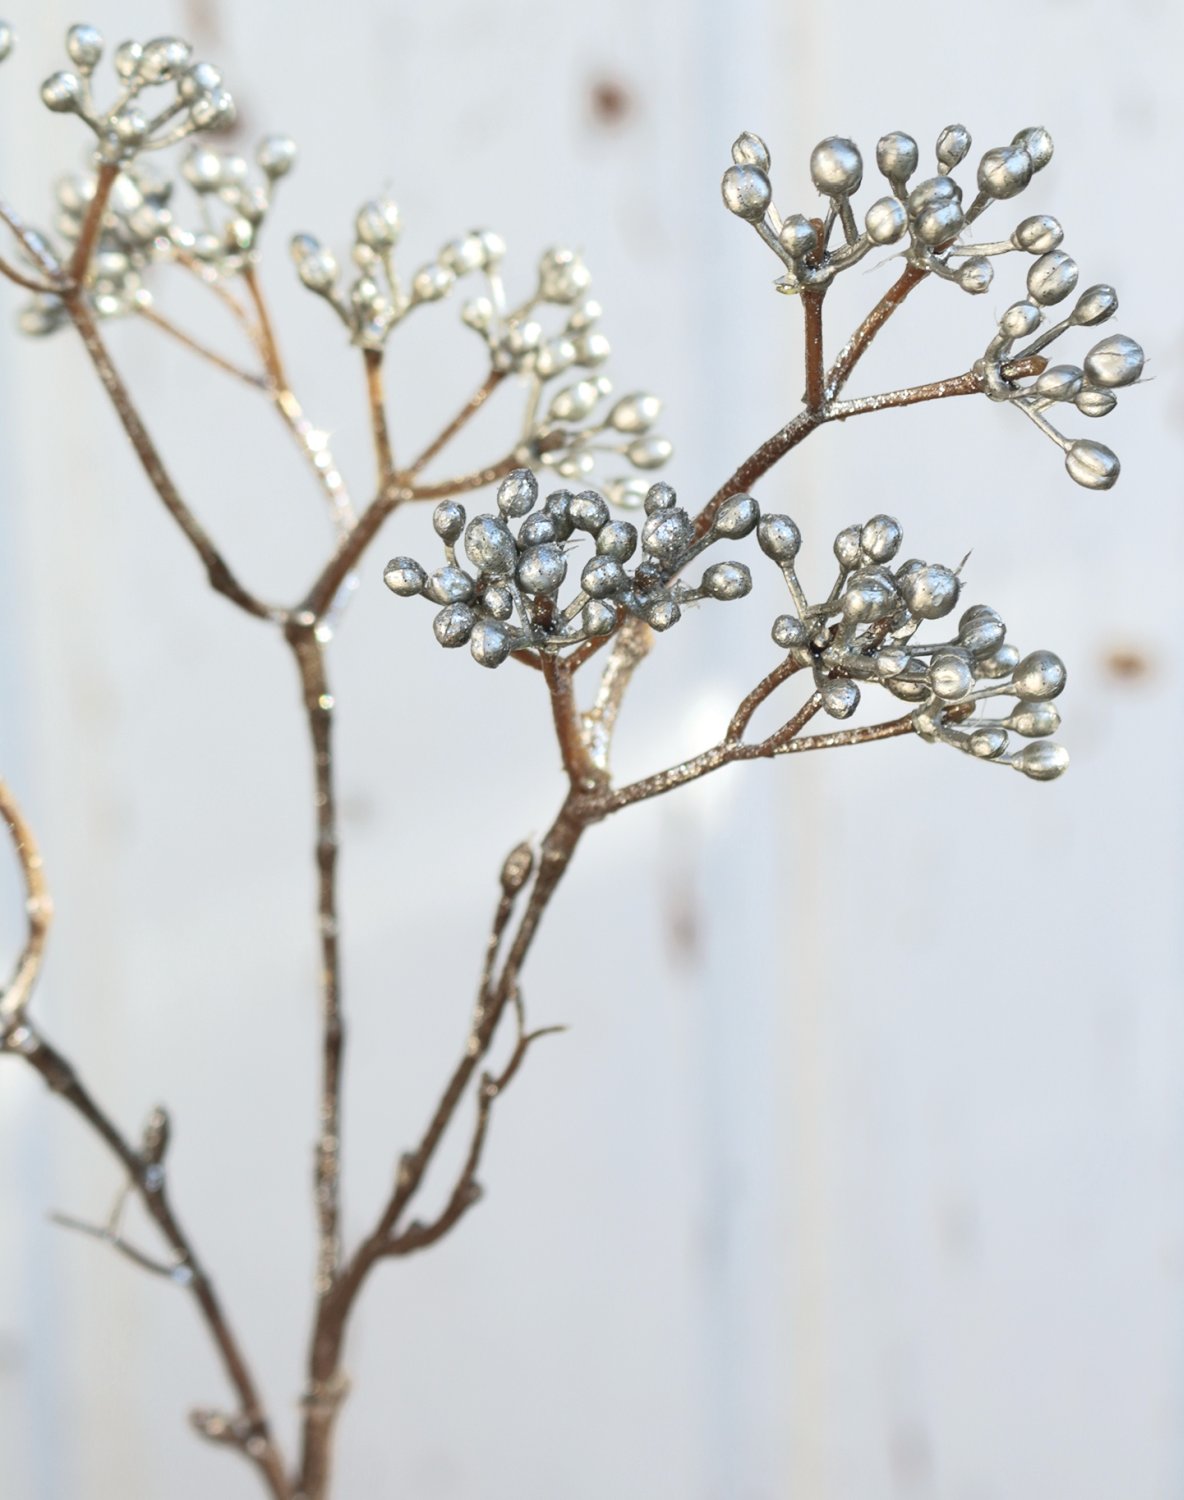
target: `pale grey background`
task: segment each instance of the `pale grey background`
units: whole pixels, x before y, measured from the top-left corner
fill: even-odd
[[[910,741],[734,772],[614,822],[590,836],[528,974],[532,1015],[574,1027],[537,1054],[500,1111],[485,1173],[489,1198],[447,1244],[376,1279],[356,1330],[339,1493],[491,1500],[1032,1500],[1184,1497],[1184,1033],[1180,1005],[1180,300],[1178,290],[1181,9],[1171,4],[1009,0],[975,8],[603,0],[597,5],[112,1],[91,16],[114,39],[180,29],[223,65],[251,131],[292,129],[304,156],[278,207],[268,272],[302,395],[362,492],[368,476],[359,372],[326,314],[294,286],[283,237],[305,227],[342,243],[355,204],[388,185],[404,207],[409,264],[473,222],[500,228],[520,287],[546,243],[573,241],[591,261],[622,388],[648,384],[667,397],[675,484],[697,501],[793,408],[800,386],[797,309],[769,291],[776,264],[719,206],[717,180],[740,127],[767,135],[783,208],[809,203],[806,154],[820,135],[907,128],[926,143],[956,118],[986,147],[1039,120],[1057,136],[1059,154],[1023,203],[1061,216],[1086,280],[1113,280],[1154,375],[1104,426],[1127,467],[1110,496],[1076,490],[1051,447],[1015,414],[967,400],[823,431],[759,495],[800,519],[821,580],[834,530],[883,506],[903,517],[910,553],[955,559],[972,546],[971,589],[1002,608],[1022,646],[1052,645],[1068,659],[1069,778],[1044,788]],[[214,597],[129,458],[80,353],[64,335],[49,344],[0,343],[0,758],[40,830],[60,912],[38,1011],[131,1129],[159,1097],[176,1111],[175,1188],[288,1431],[293,1425],[312,1256],[306,1196],[315,1071],[307,767],[290,666],[270,635]],[[346,970],[353,1022],[347,1131],[348,1226],[360,1233],[460,1042],[499,858],[522,834],[541,830],[561,791],[536,681],[440,655],[424,607],[390,600],[373,565],[332,657],[341,714]],[[187,1435],[182,1412],[225,1393],[188,1302],[101,1249],[46,1225],[49,1207],[101,1216],[116,1181],[99,1149],[11,1063],[0,1072],[0,1493],[15,1500],[185,1500],[256,1493],[247,1469]],[[270,415],[141,328],[112,336],[195,504],[262,592],[294,595],[327,542],[321,507]],[[621,770],[643,772],[701,745],[768,659],[769,597],[688,620],[650,664],[622,729]],[[0,73],[0,182],[33,218],[44,214],[50,176],[77,160],[79,129],[31,103],[74,11],[48,0],[9,5],[25,45]],[[984,300],[927,285],[860,371],[860,392],[965,369],[1021,280],[1007,262]],[[393,356],[397,432],[414,447],[480,373],[447,311]],[[874,268],[833,295],[832,326],[853,320],[891,274]],[[620,121],[599,121],[589,100],[605,79],[625,91]],[[399,519],[378,551],[415,550],[427,518]],[[17,937],[15,883],[5,866],[0,934]]]

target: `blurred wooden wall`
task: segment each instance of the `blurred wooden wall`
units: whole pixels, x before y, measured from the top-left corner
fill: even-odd
[[[387,186],[403,206],[409,265],[473,222],[500,229],[520,288],[546,244],[574,242],[593,266],[620,387],[662,392],[680,493],[698,501],[795,407],[800,387],[798,309],[771,292],[775,262],[718,201],[718,179],[741,127],[768,137],[781,207],[808,205],[807,152],[820,135],[908,129],[924,143],[959,118],[984,148],[1042,121],[1060,148],[1022,207],[1057,212],[1086,280],[1114,281],[1152,377],[1104,426],[1126,469],[1111,495],[1076,490],[1053,449],[1017,414],[969,400],[824,431],[757,492],[803,524],[807,578],[822,584],[837,529],[885,507],[903,519],[910,555],[970,560],[969,589],[1002,609],[1021,647],[1053,646],[1071,665],[1064,709],[1073,773],[1047,788],[911,741],[735,771],[594,831],[527,975],[531,1016],[573,1028],[535,1053],[495,1120],[482,1207],[439,1250],[387,1269],[369,1290],[350,1353],[357,1386],[341,1430],[341,1494],[514,1500],[1179,1500],[1184,1494],[1184,1027],[1181,1010],[1181,383],[1179,6],[1004,0],[986,9],[651,0],[301,4],[112,0],[91,18],[115,40],[178,29],[223,65],[251,134],[290,128],[304,157],[278,203],[268,274],[304,401],[363,491],[369,473],[358,365],[324,310],[294,284],[283,241],[304,228],[344,245],[356,203]],[[0,759],[40,829],[59,912],[39,1012],[131,1129],[159,1098],[175,1110],[174,1192],[257,1360],[284,1432],[293,1430],[312,1263],[307,1195],[315,1080],[309,771],[290,668],[271,636],[214,598],[127,454],[79,351],[66,337],[0,344]],[[346,829],[344,945],[352,1029],[346,1143],[349,1231],[362,1233],[461,1041],[500,857],[546,821],[561,792],[536,683],[438,652],[423,608],[393,602],[377,580],[376,558],[333,650]],[[15,1500],[247,1498],[253,1476],[187,1434],[183,1412],[225,1393],[185,1297],[45,1221],[51,1207],[101,1218],[117,1179],[77,1124],[12,1064],[0,1068],[0,1493]],[[264,594],[294,596],[328,542],[319,502],[268,415],[141,329],[119,328],[113,342],[193,501]],[[622,723],[620,770],[641,773],[701,746],[771,658],[772,587],[744,606],[700,611],[663,643]],[[52,0],[13,0],[22,49],[0,71],[0,165],[4,195],[41,219],[52,177],[78,160],[80,130],[33,103],[74,12]],[[868,391],[966,369],[1022,280],[1007,262],[984,299],[926,285],[870,356],[857,384]],[[461,401],[480,372],[473,345],[446,310],[394,348],[396,433],[410,446]],[[880,293],[891,267],[850,274],[827,305],[835,340]],[[426,515],[392,525],[388,550],[417,550]],[[0,933],[17,938],[16,884],[5,869]]]

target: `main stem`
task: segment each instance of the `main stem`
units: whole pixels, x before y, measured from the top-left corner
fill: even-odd
[[[342,1059],[344,1036],[341,996],[337,898],[338,838],[332,752],[333,699],[328,688],[324,648],[312,625],[292,621],[284,632],[296,660],[314,765],[316,840],[315,858],[318,875],[317,911],[320,948],[320,981],[322,1004],[322,1071],[314,1179],[318,1232],[315,1290],[321,1302],[330,1294],[340,1266],[340,1127]]]
[[[537,868],[527,901],[496,979],[480,995],[464,1053],[454,1070],[417,1146],[401,1159],[392,1197],[372,1233],[364,1240],[321,1303],[314,1332],[305,1405],[301,1462],[293,1500],[325,1500],[329,1493],[335,1425],[347,1388],[340,1365],[350,1317],[369,1272],[389,1254],[403,1215],[423,1183],[450,1124],[493,1043],[500,1020],[516,996],[519,976],[543,917],[590,821],[580,809],[578,793],[570,792],[542,842]]]

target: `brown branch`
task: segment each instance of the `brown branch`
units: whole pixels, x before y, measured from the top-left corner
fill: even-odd
[[[973,370],[954,377],[859,398],[831,402],[826,409],[828,421],[844,421],[849,417],[886,409],[897,409],[920,403],[960,396],[980,394],[985,390],[983,378]],[[1042,356],[1034,355],[1005,364],[1001,371],[1004,378],[1011,380],[1041,374],[1048,363]]]
[[[505,371],[491,370],[483,382],[453,419],[427,446],[413,462],[406,472],[406,478],[413,479],[436,457],[443,451],[452,440],[476,414],[505,377]]]
[[[478,1068],[488,1053],[505,1010],[517,998],[519,976],[543,916],[588,824],[578,813],[574,795],[569,794],[541,845],[529,896],[500,970],[491,984],[484,975],[462,1055],[415,1149],[401,1156],[392,1193],[376,1225],[342,1271],[332,1292],[319,1309],[310,1355],[299,1484],[301,1500],[326,1500],[331,1461],[332,1433],[344,1392],[340,1361],[350,1315],[371,1269],[392,1253],[391,1246],[398,1241],[400,1220],[418,1191]],[[505,890],[507,875],[503,872],[503,890],[494,924],[498,939],[506,923],[506,898],[518,892]],[[515,878],[528,879],[530,867],[519,861]]]
[[[586,641],[567,654],[565,658],[573,674],[578,671],[616,637],[617,631],[613,630],[603,635]],[[618,609],[618,621],[622,612]]]
[[[35,293],[47,295],[60,295],[61,287],[58,283],[42,282],[36,281],[20,272],[8,261],[0,257],[0,274],[10,281],[22,287]]]
[[[734,761],[885,738],[912,730],[911,716],[896,723],[799,739],[800,730],[821,710],[821,696],[814,692],[791,719],[761,742],[749,745],[731,738],[684,765],[620,789],[573,789],[543,842],[531,893],[501,968],[496,970],[496,957],[519,890],[530,874],[529,850],[520,845],[505,867],[517,870],[516,884],[505,884],[495,913],[475,1011],[462,1055],[416,1148],[401,1156],[392,1193],[373,1231],[363,1242],[320,1307],[311,1350],[299,1492],[307,1500],[324,1500],[329,1480],[333,1429],[345,1390],[340,1363],[350,1317],[370,1270],[383,1259],[412,1253],[438,1241],[462,1219],[478,1198],[477,1176],[494,1100],[521,1062],[525,1047],[523,1031],[505,1073],[499,1078],[482,1075],[473,1132],[464,1162],[444,1205],[434,1219],[399,1225],[417,1194],[479,1066],[487,1054],[507,1006],[518,1001],[519,976],[543,916],[586,828],[611,812],[689,781]],[[787,672],[777,669],[752,691],[731,722],[741,728]]]
[[[494,465],[448,482],[429,486],[416,486],[413,478],[443,449],[481,407],[504,377],[503,372],[491,371],[482,385],[453,419],[405,471],[393,473],[388,483],[382,486],[348,533],[341,539],[335,552],[308,591],[300,607],[320,619],[331,604],[339,590],[387,519],[400,504],[413,500],[421,501],[444,498],[492,483],[508,474],[515,465],[512,455]]]
[[[329,502],[336,525],[344,533],[356,523],[345,482],[327,447],[325,435],[310,422],[292,389],[271,390],[273,404]]]
[[[634,616],[627,616],[613,638],[613,648],[603,670],[593,707],[581,718],[582,737],[594,766],[607,777],[612,739],[623,699],[637,669],[648,654],[654,642],[654,633],[650,627]],[[582,663],[577,652],[565,659],[569,671],[572,675]]]
[[[804,409],[749,456],[709,500],[695,519],[695,537],[700,538],[709,531],[719,507],[732,495],[745,492],[789,452],[822,424],[876,411],[892,409],[946,397],[981,393],[986,389],[982,379],[972,371],[944,380],[847,401],[829,400],[817,410]],[[1003,365],[1002,373],[1007,380],[1040,373],[1047,363],[1038,355]]]
[[[39,234],[29,229],[15,209],[0,197],[0,221],[6,225],[34,263],[40,267],[50,282],[54,283],[53,290],[59,294],[67,282],[62,267],[50,252],[49,247]]]
[[[509,454],[496,462],[463,475],[428,485],[416,485],[410,493],[410,499],[417,501],[428,501],[441,499],[483,488],[504,478],[519,464],[516,454]]]
[[[402,1160],[394,1192],[373,1234],[359,1250],[354,1262],[355,1269],[380,1256],[394,1233],[400,1217],[418,1189],[464,1091],[490,1045],[502,1014],[517,990],[519,976],[542,917],[575,852],[587,823],[580,810],[581,799],[570,794],[541,844],[536,872],[526,905],[495,983],[480,996],[464,1055],[453,1074],[439,1104],[416,1149]]]
[[[338,843],[332,752],[332,700],[326,675],[324,647],[315,634],[315,627],[290,622],[284,632],[298,667],[304,709],[313,753],[316,820],[315,854],[318,873],[318,922],[321,954],[322,1038],[322,1071],[317,1145],[315,1155],[314,1188],[318,1227],[318,1248],[315,1290],[321,1304],[331,1292],[340,1267],[340,1148],[342,1061],[344,1030],[341,999],[336,872]]]
[[[605,773],[593,763],[582,731],[580,714],[575,700],[571,667],[560,657],[545,652],[542,657],[542,668],[549,692],[555,733],[565,772],[573,789],[593,786],[605,780]]]
[[[815,411],[803,410],[750,454],[720,487],[699,512],[695,522],[695,538],[699,539],[709,531],[720,506],[733,495],[746,492],[783,457],[825,421],[824,408]]]
[[[368,348],[364,352],[370,419],[377,465],[379,488],[389,485],[394,472],[394,459],[387,418],[383,373],[383,351]]]
[[[190,272],[203,286],[220,300],[245,332],[252,347],[258,350],[263,358],[263,333],[252,321],[248,312],[228,288],[211,272],[209,267],[187,252],[175,248],[172,253],[173,260],[184,269]]]
[[[825,376],[822,309],[826,288],[805,288],[802,293],[805,339],[805,405],[807,410],[814,411],[821,408],[825,399]]]
[[[505,1069],[498,1075],[483,1073],[479,1084],[476,1117],[469,1149],[449,1198],[436,1218],[427,1222],[414,1221],[390,1241],[386,1253],[390,1257],[400,1257],[428,1247],[443,1237],[480,1199],[483,1193],[477,1178],[486,1142],[493,1106],[518,1071],[531,1045],[543,1036],[562,1033],[567,1029],[562,1026],[550,1026],[520,1035]]]
[[[874,743],[916,731],[912,715],[908,714],[898,719],[868,726],[793,739],[776,746],[771,753],[777,755]]]
[[[198,341],[151,306],[138,308],[138,315],[196,354],[224,372],[259,390],[266,391],[270,388],[267,378],[244,369]]]
[[[738,707],[729,724],[724,741],[729,743],[741,740],[758,707],[765,702],[775,689],[800,669],[800,665],[788,653],[770,673],[747,694]]]
[[[71,1064],[26,1017],[27,993],[13,1025],[5,1025],[0,1055],[19,1056],[42,1077],[48,1087],[74,1109],[121,1163],[143,1206],[174,1255],[173,1278],[192,1292],[254,1438],[248,1452],[275,1500],[291,1500],[283,1463],[254,1381],[213,1286],[169,1202],[166,1177],[160,1161],[149,1161],[128,1141],[87,1090]],[[0,779],[0,806],[22,869],[27,892],[47,924],[50,904],[36,844],[7,785]],[[35,979],[41,951],[38,945],[31,976]],[[17,969],[18,976],[28,972],[23,958]]]
[[[780,752],[821,709],[821,696],[814,692],[793,717],[763,741],[749,743],[727,737],[707,750],[685,761],[622,787],[591,791],[580,800],[580,812],[590,820],[600,820],[625,807],[663,794],[736,762],[771,757]],[[758,692],[771,680],[767,677],[754,693]],[[742,715],[743,704],[732,722]]]
[[[254,1381],[211,1281],[168,1201],[167,1188],[158,1168],[151,1170],[88,1092],[70,1063],[34,1027],[25,1027],[29,1035],[16,1047],[10,1037],[10,1049],[17,1051],[42,1078],[48,1087],[74,1109],[124,1166],[144,1208],[173,1252],[175,1262],[174,1279],[191,1291],[221,1359],[225,1373],[240,1402],[243,1420],[249,1427],[253,1440],[246,1450],[275,1500],[289,1500],[290,1492],[284,1466]]]
[[[821,398],[811,401],[813,361],[821,359],[821,306],[804,298],[803,303],[807,324],[807,407],[746,458],[703,507],[696,519],[695,536],[702,537],[709,530],[720,505],[732,495],[745,492],[795,446],[826,420],[825,402],[836,398],[855,367],[880,330],[909,294],[929,273],[910,264],[867,316],[843,348],[823,380]]]
[[[76,292],[65,297],[67,308],[121,423],[152,486],[203,562],[211,586],[246,612],[258,618],[278,622],[284,618],[283,611],[267,605],[246,590],[239,582],[210,538],[182,498],[140,417],[100,335],[84,296]]]
[[[910,263],[858,327],[840,351],[826,378],[825,393],[827,399],[833,399],[839,395],[855,367],[884,325],[902,304],[914,288],[931,273]]]
[[[339,472],[331,461],[325,462],[325,450],[312,441],[314,428],[305,416],[297,398],[289,388],[275,386],[275,372],[282,369],[275,360],[273,342],[266,375],[257,375],[233,363],[193,338],[164,315],[149,307],[139,309],[140,316],[219,369],[268,396],[308,464],[319,486],[323,489],[339,519],[350,518],[349,501]],[[252,346],[266,358],[265,347],[248,326],[247,330]]]
[[[117,163],[105,162],[100,165],[97,175],[94,194],[88,206],[68,269],[68,279],[76,289],[81,287],[87,279],[93,250],[100,233],[102,222],[115,181],[121,169]]]
[[[325,445],[325,440],[307,419],[288,379],[268,305],[255,267],[248,262],[241,274],[256,315],[254,326],[239,302],[215,282],[201,278],[210,289],[219,292],[263,360],[268,379],[267,386],[274,406],[310,467],[318,484],[323,488],[333,510],[335,520],[343,529],[353,524],[354,518],[345,484]]]
[[[341,586],[360,560],[369,544],[395,509],[402,503],[412,498],[412,491],[400,483],[392,483],[372,500],[350,530],[340,538],[334,552],[306,594],[299,609],[320,620],[331,606]]]
[[[257,316],[257,336],[253,338],[261,353],[271,382],[277,391],[286,391],[291,389],[283,364],[268,307],[254,266],[248,260],[242,269],[241,276]]]
[[[140,1250],[125,1239],[122,1234],[108,1225],[96,1225],[63,1213],[54,1212],[50,1216],[51,1222],[58,1226],[97,1240],[109,1246],[138,1267],[166,1279],[175,1280],[179,1272],[187,1273],[188,1269],[183,1263],[168,1263],[160,1261]]]

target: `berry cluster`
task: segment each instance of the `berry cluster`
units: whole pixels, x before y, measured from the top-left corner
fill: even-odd
[[[380,351],[393,331],[414,308],[446,298],[463,278],[479,276],[485,289],[464,301],[460,317],[485,340],[493,370],[522,375],[531,382],[517,451],[520,463],[550,468],[563,480],[587,478],[595,466],[597,452],[615,452],[636,468],[654,469],[665,463],[673,451],[669,442],[650,431],[662,408],[658,397],[639,392],[604,408],[614,387],[601,371],[612,350],[600,327],[601,305],[588,295],[591,277],[583,258],[571,248],[550,248],[539,260],[535,288],[524,301],[510,308],[502,275],[505,241],[490,229],[475,229],[451,241],[406,281],[399,274],[394,257],[402,226],[398,206],[387,196],[367,202],[357,213],[351,257],[356,273],[347,280],[334,252],[310,235],[297,235],[291,249],[302,283],[331,305],[359,347]],[[640,503],[647,486],[623,477],[609,482],[609,490],[618,501]],[[563,309],[560,325],[548,334],[541,319],[543,307]],[[579,377],[553,390],[553,382],[574,373]]]
[[[105,51],[97,29],[80,24],[69,31],[66,45],[75,70],[56,73],[42,86],[42,99],[53,111],[78,113],[99,137],[94,169],[67,175],[58,183],[56,229],[65,253],[44,235],[44,268],[69,264],[98,189],[99,171],[117,168],[87,267],[87,297],[97,318],[113,318],[151,310],[154,300],[144,278],[154,263],[182,261],[210,282],[232,279],[253,264],[277,184],[296,164],[296,145],[288,136],[270,135],[258,143],[253,170],[245,157],[196,146],[171,174],[143,160],[143,154],[233,122],[235,108],[215,68],[192,61],[189,45],[174,38],[120,45],[113,56],[122,91],[102,114],[94,105],[90,80]],[[552,470],[562,481],[586,480],[605,453],[633,469],[656,470],[671,456],[671,444],[652,430],[662,408],[658,396],[638,391],[613,401],[613,384],[603,370],[612,348],[599,326],[603,309],[590,295],[591,276],[583,258],[571,248],[551,248],[540,259],[532,292],[511,306],[501,273],[506,243],[491,230],[473,230],[452,240],[404,282],[394,261],[403,223],[396,202],[383,195],[364,204],[356,215],[349,276],[331,250],[309,234],[296,235],[290,245],[300,280],[335,309],[358,347],[377,352],[412,309],[445,299],[464,278],[479,276],[485,284],[461,306],[462,321],[484,339],[493,371],[522,376],[528,385],[515,455],[521,464]],[[62,298],[48,290],[34,294],[19,314],[19,327],[29,335],[47,335],[69,321]],[[626,474],[608,479],[605,489],[620,505],[641,505],[649,485]],[[191,228],[178,211],[181,182],[198,197]],[[0,61],[13,47],[12,29],[0,21]],[[145,109],[145,98],[161,86],[169,90],[154,113]],[[560,309],[556,326],[547,327],[546,309]]]
[[[913,639],[923,623],[944,618],[955,610],[961,593],[960,570],[912,559],[890,569],[902,545],[902,526],[887,514],[844,529],[834,540],[839,573],[825,601],[810,605],[796,573],[801,533],[789,515],[761,512],[753,496],[737,493],[724,500],[701,533],[668,484],[651,485],[644,503],[647,518],[641,530],[611,516],[605,499],[594,491],[553,493],[539,508],[535,474],[520,468],[503,481],[497,493],[498,513],[467,518],[463,505],[443,500],[433,514],[433,528],[445,544],[446,564],[430,573],[411,557],[394,557],[383,572],[387,587],[400,596],[421,595],[437,606],[434,634],[446,648],[468,644],[476,662],[494,668],[518,650],[554,653],[612,633],[628,614],[663,632],[679,620],[684,606],[707,599],[727,601],[744,598],[752,588],[751,570],[743,562],[723,561],[708,565],[697,585],[682,584],[677,575],[714,543],[756,536],[760,550],[780,568],[795,610],[776,617],[771,636],[801,667],[812,671],[823,711],[840,721],[853,715],[861,700],[861,684],[877,684],[916,708],[912,718],[919,734],[1041,779],[1057,777],[1069,762],[1065,750],[1043,740],[1060,725],[1052,700],[1064,688],[1065,668],[1054,654],[1039,650],[1021,659],[997,611],[981,604],[964,611],[953,639],[924,645]],[[568,574],[567,552],[578,532],[588,533],[596,549],[581,570],[579,593],[564,607],[557,598]],[[971,718],[980,701],[1003,695],[1018,701],[1003,720]],[[1009,731],[1041,742],[1010,754]],[[458,564],[456,548],[462,538],[469,571]],[[624,566],[639,548],[643,559],[631,570]]]
[[[72,68],[53,73],[42,85],[41,96],[46,107],[55,112],[76,114],[94,131],[98,141],[98,157],[104,163],[123,163],[142,153],[171,146],[194,132],[227,129],[235,120],[235,106],[218,70],[209,63],[193,61],[191,45],[177,37],[161,37],[144,43],[126,41],[114,51],[113,61],[119,87],[114,101],[103,110],[96,105],[91,85],[94,72],[104,56],[104,38],[95,27],[81,23],[68,29],[66,44]],[[11,32],[7,30],[5,52],[11,48]]]
[[[716,541],[741,539],[756,527],[760,511],[750,496],[735,496],[720,507],[711,528],[700,537],[668,484],[651,485],[643,503],[647,517],[640,531],[631,522],[613,519],[605,499],[595,491],[555,491],[536,509],[540,491],[534,473],[519,468],[502,481],[497,493],[498,514],[478,515],[466,523],[465,507],[449,499],[438,504],[433,515],[433,528],[445,544],[446,564],[430,573],[411,557],[396,557],[383,572],[388,588],[402,596],[421,595],[440,607],[434,622],[435,637],[447,648],[468,644],[476,662],[496,668],[515,651],[556,652],[611,633],[627,614],[640,619],[662,632],[678,622],[684,605],[706,599],[729,601],[744,597],[751,589],[751,575],[745,564],[729,561],[710,564],[696,587],[673,581],[676,574]],[[595,551],[581,569],[579,590],[565,607],[557,599],[568,573],[567,550],[582,532],[594,542]],[[470,572],[457,563],[456,546],[462,537]],[[625,565],[640,549],[641,559],[632,569]]]
[[[917,141],[902,131],[889,132],[876,143],[876,164],[892,191],[869,206],[860,232],[851,201],[863,181],[864,160],[853,140],[830,136],[814,147],[809,164],[814,186],[829,201],[824,219],[794,213],[783,218],[772,202],[769,149],[758,136],[745,132],[732,146],[733,165],[723,174],[722,191],[727,209],[751,223],[787,269],[776,285],[786,293],[824,290],[838,273],[858,263],[873,249],[908,240],[902,255],[912,266],[980,295],[994,281],[992,258],[1016,251],[1035,257],[1027,273],[1027,299],[1006,310],[978,368],[989,397],[1014,403],[1064,451],[1070,477],[1087,488],[1108,489],[1119,476],[1119,460],[1109,448],[1090,440],[1068,441],[1042,414],[1050,404],[1070,402],[1090,418],[1105,415],[1115,406],[1114,388],[1137,381],[1144,365],[1140,345],[1123,335],[1107,339],[1089,351],[1082,366],[1057,365],[1025,383],[1004,377],[1003,366],[1039,352],[1069,328],[1092,326],[1111,318],[1119,303],[1113,288],[1100,283],[1081,293],[1071,314],[1019,348],[1016,342],[1031,337],[1045,320],[1045,310],[1065,300],[1076,290],[1079,274],[1076,262],[1060,248],[1064,233],[1057,219],[1042,213],[1023,218],[1006,240],[965,244],[963,234],[994,201],[1015,198],[1053,157],[1053,139],[1042,126],[1022,129],[1009,145],[987,150],[978,162],[976,195],[965,205],[962,187],[951,174],[970,152],[971,136],[963,125],[949,125],[936,141],[937,174],[908,186],[920,163]],[[842,242],[831,248],[835,226],[841,230]]]
[[[246,158],[196,145],[181,163],[181,178],[197,197],[197,228],[188,228],[177,221],[177,180],[138,160],[124,163],[113,183],[96,241],[88,286],[90,303],[98,318],[113,318],[147,310],[154,301],[143,277],[154,263],[188,261],[208,280],[231,279],[255,259],[258,237],[272,203],[275,185],[296,163],[296,144],[287,136],[273,135],[262,139],[255,152],[256,181]],[[72,247],[77,241],[96,190],[97,174],[91,170],[66,175],[58,181],[56,229],[63,242]],[[49,334],[68,320],[60,298],[50,294],[36,294],[20,312],[19,327],[29,335]]]
[[[860,704],[860,683],[880,685],[903,701],[917,703],[912,722],[922,738],[950,744],[976,757],[1011,766],[1036,779],[1054,779],[1068,766],[1065,749],[1044,739],[1059,727],[1059,714],[1051,701],[1065,687],[1065,667],[1053,653],[1041,649],[1023,657],[1006,639],[1006,626],[996,610],[981,604],[964,610],[952,639],[922,644],[913,638],[926,622],[946,618],[956,609],[961,593],[960,569],[913,559],[892,567],[904,539],[900,523],[882,514],[840,531],[833,544],[840,572],[824,602],[810,606],[797,579],[796,560],[802,537],[789,516],[765,514],[757,526],[758,545],[781,568],[795,609],[776,618],[772,637],[802,667],[812,670],[823,709],[835,719],[849,718]],[[1017,704],[1005,719],[970,717],[982,701],[999,696],[1012,697]],[[1009,753],[1009,730],[1039,742]]]

